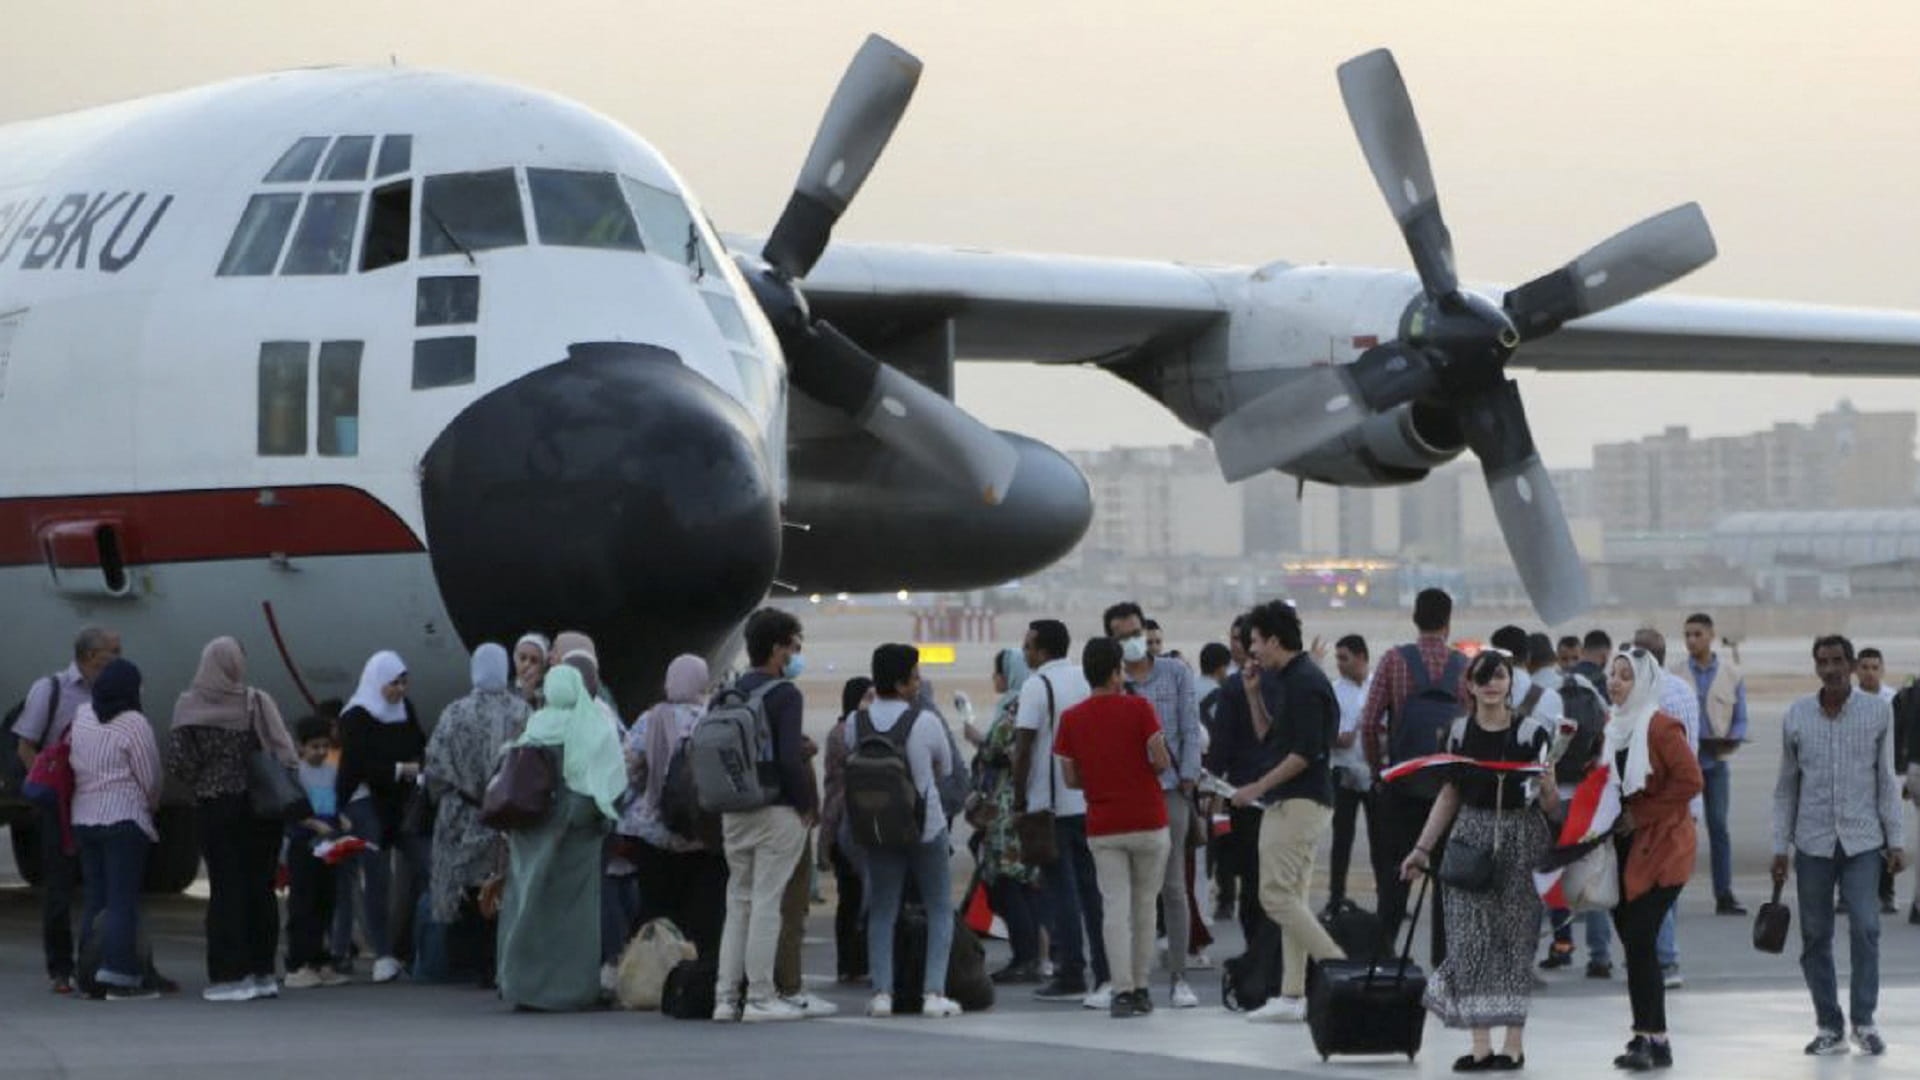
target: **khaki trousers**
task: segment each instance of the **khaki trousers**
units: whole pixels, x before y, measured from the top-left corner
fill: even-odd
[[[1315,918],[1307,899],[1314,866],[1317,841],[1330,825],[1333,809],[1308,798],[1287,799],[1264,809],[1259,832],[1259,899],[1265,912],[1282,930],[1283,956],[1282,997],[1297,998],[1304,996],[1307,959],[1343,959],[1345,954]]]

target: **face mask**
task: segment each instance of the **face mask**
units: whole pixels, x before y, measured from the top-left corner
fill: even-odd
[[[782,671],[783,678],[795,679],[801,676],[805,670],[805,659],[803,654],[795,653],[789,657]]]
[[[1148,645],[1144,635],[1136,635],[1122,640],[1123,658],[1130,663],[1137,663],[1146,659],[1148,654]]]

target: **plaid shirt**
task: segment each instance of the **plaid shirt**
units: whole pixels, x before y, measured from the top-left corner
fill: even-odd
[[[1388,716],[1399,711],[1413,692],[1414,678],[1399,649],[1395,648],[1384,655],[1377,666],[1360,718],[1360,743],[1376,776],[1386,763]],[[1436,681],[1442,676],[1449,657],[1455,652],[1441,634],[1422,634],[1415,643],[1424,661],[1431,680]],[[1464,671],[1456,692],[1463,709],[1471,708],[1472,696]]]

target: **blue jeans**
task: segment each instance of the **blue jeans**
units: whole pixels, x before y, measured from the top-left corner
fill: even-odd
[[[130,820],[104,826],[76,826],[75,831],[85,885],[80,952],[85,953],[94,934],[101,934],[101,960],[93,979],[103,984],[132,987],[140,984],[142,969],[137,953],[138,900],[151,841],[138,825]]]
[[[1669,906],[1660,927],[1656,940],[1656,951],[1658,962],[1662,968],[1677,967],[1679,963],[1679,956],[1676,937],[1677,931],[1676,920],[1677,896],[1674,904]]]
[[[1733,899],[1732,882],[1732,855],[1728,822],[1730,794],[1730,775],[1728,762],[1703,756],[1699,762],[1704,780],[1704,800],[1710,852],[1710,866],[1716,902]]]
[[[923,989],[926,994],[944,994],[954,931],[954,915],[950,878],[948,834],[943,830],[937,837],[910,850],[866,849],[868,871],[867,926],[870,979],[876,991],[890,993],[894,990],[894,933],[901,907],[906,877],[911,872],[925,910],[927,925],[927,951]]]
[[[1801,966],[1814,1003],[1819,1029],[1839,1033],[1845,1031],[1845,1021],[1840,1009],[1833,955],[1836,886],[1847,905],[1850,936],[1850,1013],[1854,1027],[1873,1025],[1879,986],[1879,926],[1878,887],[1884,855],[1878,848],[1849,856],[1837,848],[1832,857],[1819,857],[1796,851],[1795,864],[1802,943]]]
[[[1085,981],[1087,964],[1086,947],[1091,949],[1094,986],[1109,981],[1110,971],[1103,937],[1104,909],[1085,829],[1085,815],[1054,818],[1058,860],[1043,871],[1043,888],[1046,899],[1056,978],[1069,982]],[[1257,907],[1257,897],[1250,901]]]
[[[1612,931],[1609,912],[1604,910],[1583,912],[1580,917],[1585,921],[1585,937],[1589,963],[1611,965],[1611,953]]]
[[[401,872],[405,918],[411,921],[417,887],[425,883],[428,845],[420,838],[404,835],[397,829],[387,830],[377,804],[371,797],[352,800],[344,816],[351,833],[381,847],[377,850],[365,852],[342,864],[344,883],[341,901],[334,915],[334,943],[336,950],[345,950],[351,945],[354,907],[351,901],[353,878],[359,877],[366,943],[377,958],[396,955],[392,928],[393,902],[390,894],[394,879],[394,858],[404,856]]]

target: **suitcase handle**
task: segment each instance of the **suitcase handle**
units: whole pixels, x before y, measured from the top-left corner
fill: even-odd
[[[1412,946],[1426,901],[1430,878],[1430,874],[1423,872],[1421,876],[1420,885],[1413,904],[1412,916],[1408,921],[1405,941],[1400,954],[1398,968],[1395,978],[1396,983],[1404,980],[1409,965]],[[1369,962],[1364,987],[1370,992],[1380,965],[1378,959]]]

